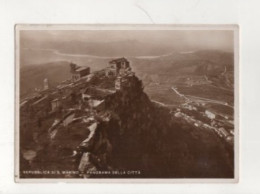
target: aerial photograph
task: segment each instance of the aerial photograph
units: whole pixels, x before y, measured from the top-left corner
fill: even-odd
[[[182,179],[235,179],[235,146],[237,132],[235,118],[235,38],[233,29],[188,28],[168,29],[128,29],[118,28],[101,29],[53,28],[47,26],[43,29],[17,29],[17,62],[16,66],[17,76],[16,104],[17,108],[16,138],[17,148],[16,153],[18,169],[16,176],[20,179]]]

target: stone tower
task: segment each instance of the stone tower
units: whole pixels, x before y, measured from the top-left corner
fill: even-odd
[[[44,90],[48,90],[49,89],[49,85],[48,80],[46,77],[43,82],[43,88]]]

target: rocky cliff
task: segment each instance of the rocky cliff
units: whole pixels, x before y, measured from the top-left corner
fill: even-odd
[[[81,87],[88,88],[88,91],[95,90],[95,93],[91,93],[92,97],[101,101],[95,108],[88,103],[75,100],[74,104],[69,108],[74,108],[75,117],[71,123],[66,126],[62,124],[54,129],[52,126],[52,135],[50,138],[50,131],[45,135],[49,137],[49,141],[42,144],[38,137],[38,145],[41,145],[34,163],[29,167],[34,169],[45,168],[56,170],[64,169],[77,172],[75,174],[65,175],[60,174],[60,177],[111,178],[210,178],[226,178],[234,176],[233,171],[234,166],[233,161],[233,151],[228,148],[212,131],[197,128],[178,118],[174,117],[170,114],[170,109],[154,104],[143,91],[142,82],[135,75],[127,78],[127,86],[114,92],[108,92],[110,86],[100,89],[100,85],[107,85],[103,83],[114,83],[102,74],[96,74],[90,82]],[[101,95],[97,92],[107,92],[107,95]],[[79,98],[76,91],[74,98]]]
[[[233,177],[233,167],[232,156],[225,146],[214,133],[207,131],[199,131],[199,129],[177,120],[171,116],[167,108],[160,107],[152,103],[142,89],[141,81],[136,77],[134,77],[128,81],[132,83],[131,87],[119,91],[106,97],[105,102],[105,110],[109,115],[109,119],[105,121],[100,120],[96,128],[90,144],[81,146],[82,152],[87,154],[82,156],[80,169],[82,173],[97,170],[106,171],[119,171],[119,174],[111,174],[111,173],[99,175],[93,174],[86,177],[110,177],[114,178],[119,177],[145,177],[149,178],[153,177],[168,178],[201,177]],[[85,162],[86,157],[92,165],[87,164],[85,170],[82,166]],[[139,173],[131,174],[126,172],[139,171]]]

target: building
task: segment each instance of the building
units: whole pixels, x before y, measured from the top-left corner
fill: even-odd
[[[222,127],[218,129],[221,134],[225,137],[228,137],[229,135],[229,133],[225,130],[226,129]]]
[[[49,85],[48,80],[46,77],[43,82],[43,90],[48,90],[49,89]]]
[[[71,63],[70,66],[70,70],[72,78],[72,81],[75,82],[79,80],[81,78],[85,76],[90,74],[90,68],[88,67],[84,67],[78,66],[75,64]]]
[[[213,119],[215,119],[216,115],[210,111],[206,110],[205,113],[206,114],[208,118]]]
[[[124,77],[118,76],[116,80],[115,81],[115,89],[118,90],[122,90],[124,88],[131,87],[131,83],[129,79],[129,77]]]
[[[115,88],[116,90],[120,90],[121,88],[121,79],[123,79],[119,76],[118,76],[115,82]]]
[[[58,109],[60,106],[61,108],[61,101],[57,98],[51,101],[52,111],[54,111]]]
[[[178,112],[174,114],[175,117],[180,118],[181,117],[181,113],[179,112]]]
[[[106,76],[116,76],[120,74],[124,74],[127,71],[131,71],[130,65],[129,61],[126,58],[122,57],[124,58],[120,58],[112,60],[108,63],[108,67],[106,69]]]

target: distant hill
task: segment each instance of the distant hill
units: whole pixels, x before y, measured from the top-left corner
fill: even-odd
[[[154,55],[160,55],[172,52],[173,48],[172,47],[168,47],[164,45],[159,46],[152,43],[146,44],[142,42],[135,40],[124,40],[126,41],[103,42],[99,42],[69,41],[55,42],[55,45],[51,40],[50,42],[46,41],[40,43],[40,48],[39,43],[31,42],[21,43],[21,48],[44,49],[53,49],[65,54],[81,54],[94,55],[102,57],[108,57],[106,56],[113,57],[124,56],[128,57],[131,56]]]
[[[23,97],[31,93],[37,88],[42,89],[43,87],[43,81],[46,77],[47,78],[49,82],[49,86],[52,87],[56,85],[62,81],[67,79],[71,77],[70,76],[69,62],[63,61],[59,61],[61,62],[56,62],[38,65],[33,65],[21,67],[20,74],[20,93],[21,97]]]
[[[228,87],[232,87],[233,79],[234,66],[233,53],[222,52],[220,51],[208,50],[210,51],[200,51],[183,53],[179,52],[174,52],[169,55],[158,57],[136,58],[132,59],[132,63],[134,67],[135,72],[137,72],[144,82],[154,80],[154,76],[157,78],[155,82],[174,82],[178,77],[183,76],[202,76],[206,75],[210,80],[217,83],[221,83],[221,86]],[[224,84],[221,80],[225,80]]]
[[[187,53],[175,52],[169,55],[158,57],[145,58],[141,58],[133,59],[133,63],[135,66],[136,70],[146,72],[154,73],[171,74],[171,75],[176,74],[182,73],[191,74],[208,74],[219,73],[224,71],[224,67],[226,66],[228,71],[233,71],[233,54],[224,52],[216,51],[198,51],[196,52],[191,52]]]

